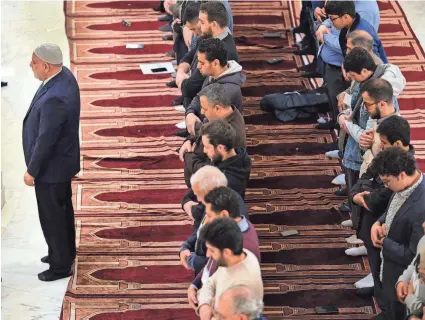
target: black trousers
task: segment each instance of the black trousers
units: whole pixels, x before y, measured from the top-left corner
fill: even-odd
[[[332,109],[332,117],[335,121],[339,113],[338,106],[337,95],[344,91],[349,87],[349,83],[344,80],[343,76],[342,71],[340,67],[333,66],[326,64],[324,71],[323,78],[327,85],[327,89],[329,101]]]
[[[73,211],[71,181],[63,183],[45,183],[36,181],[35,188],[41,227],[48,247],[48,255],[50,263],[50,269],[56,273],[64,273],[69,272],[76,255],[74,210]]]
[[[350,195],[351,191],[354,185],[355,185],[359,178],[359,171],[352,170],[348,168],[344,167],[345,178],[347,190],[348,194]],[[353,208],[353,204],[352,197],[350,196],[348,197],[348,203],[351,210]]]

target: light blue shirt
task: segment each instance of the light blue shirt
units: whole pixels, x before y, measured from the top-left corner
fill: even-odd
[[[329,64],[338,66],[342,66],[344,59],[339,42],[339,36],[340,30],[336,29],[332,24],[329,18],[322,23],[331,30],[331,34],[324,34],[324,42],[319,49],[319,53],[324,62]],[[365,20],[369,22],[377,32],[379,26],[380,20],[380,15],[378,5],[376,0],[360,0],[354,1],[356,12]]]

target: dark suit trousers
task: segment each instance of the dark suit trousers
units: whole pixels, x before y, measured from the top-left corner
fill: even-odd
[[[50,269],[56,273],[62,273],[69,272],[76,255],[75,232],[74,212],[72,202],[72,196],[71,181],[63,183],[45,183],[36,181],[35,189],[41,226],[48,248],[48,255],[50,262]]]
[[[336,67],[328,65],[326,65],[323,77],[327,85],[327,90],[328,94],[329,102],[332,108],[332,117],[336,122],[336,118],[339,113],[338,108],[337,95],[344,91],[349,87],[349,83],[347,83],[343,77],[341,68]]]
[[[344,167],[345,178],[347,190],[348,194],[350,195],[351,191],[354,185],[355,185],[359,178],[359,171],[357,171]],[[348,203],[351,210],[353,208],[353,204],[352,197],[350,196],[348,197]]]

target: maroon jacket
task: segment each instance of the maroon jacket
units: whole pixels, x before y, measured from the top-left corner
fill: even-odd
[[[244,218],[239,224],[240,228],[243,233],[243,239],[244,249],[251,251],[257,258],[260,263],[261,261],[258,236],[256,231],[254,225],[246,219]],[[199,290],[202,286],[202,276],[206,267],[209,271],[209,278],[215,273],[218,268],[216,263],[213,259],[209,258],[204,268],[198,274],[192,283],[192,286],[196,287]]]

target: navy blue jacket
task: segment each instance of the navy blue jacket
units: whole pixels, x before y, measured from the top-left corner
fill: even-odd
[[[357,30],[363,30],[367,32],[372,36],[374,41],[373,48],[374,53],[379,57],[380,57],[384,64],[388,64],[388,59],[385,52],[381,41],[377,33],[371,24],[367,21],[360,17],[360,16],[357,12],[356,17],[349,31],[347,28],[342,29],[339,36],[339,40],[342,52],[345,57],[346,53],[346,39],[347,33]]]
[[[74,76],[68,68],[63,67],[62,71],[47,82],[35,96],[23,121],[23,149],[28,173],[35,178],[35,182],[56,183],[67,182],[80,171],[79,121],[80,117],[80,96],[79,87]]]

